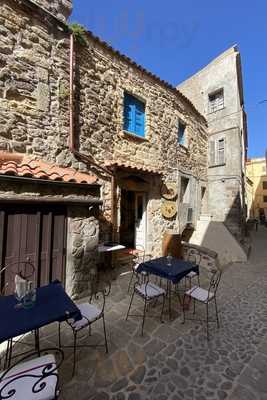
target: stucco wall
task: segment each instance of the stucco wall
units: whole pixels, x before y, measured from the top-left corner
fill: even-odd
[[[225,142],[225,164],[221,166],[213,166],[208,168],[209,192],[209,213],[215,221],[224,221],[226,225],[234,235],[240,237],[242,234],[242,222],[245,216],[244,191],[244,159],[245,155],[244,134],[242,102],[242,89],[238,84],[243,80],[238,81],[239,52],[235,46],[222,54],[196,74],[178,86],[181,91],[192,100],[196,107],[206,116],[209,127],[209,141],[224,138]],[[209,95],[219,89],[224,89],[224,108],[215,112],[210,113],[209,106]]]

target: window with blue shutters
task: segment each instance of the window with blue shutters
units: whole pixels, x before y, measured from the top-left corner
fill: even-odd
[[[186,144],[186,138],[185,134],[186,126],[185,124],[179,121],[178,128],[178,144],[185,146]]]
[[[145,104],[141,101],[133,96],[125,92],[124,99],[124,130],[142,137],[145,137]]]

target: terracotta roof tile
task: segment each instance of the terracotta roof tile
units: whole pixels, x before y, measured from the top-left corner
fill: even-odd
[[[44,179],[54,181],[58,181],[70,183],[71,182],[76,183],[93,184],[97,182],[97,177],[86,173],[80,172],[72,168],[62,167],[52,164],[46,162],[42,160],[37,160],[25,155],[21,155],[16,153],[0,152],[0,175],[8,175],[22,177],[27,177],[40,179]]]
[[[133,170],[140,172],[152,173],[157,174],[162,174],[162,173],[159,169],[143,165],[139,165],[132,163],[134,162],[127,161],[123,162],[117,161],[106,161],[105,166],[110,167],[116,167]]]

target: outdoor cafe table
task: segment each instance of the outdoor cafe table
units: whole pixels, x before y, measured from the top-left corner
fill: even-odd
[[[168,263],[168,257],[161,257],[159,258],[153,259],[140,264],[137,269],[138,273],[144,272],[155,275],[159,277],[167,280],[167,295],[169,307],[169,317],[171,320],[171,284],[178,284],[189,272],[193,271],[199,273],[199,267],[191,262],[182,260],[175,257],[171,257]]]
[[[32,308],[26,309],[22,307],[16,307],[17,301],[14,295],[4,296],[0,296],[0,343],[24,334],[31,331],[35,331],[35,342],[36,350],[40,351],[39,340],[39,328],[43,327],[53,322],[57,321],[61,322],[69,318],[72,318],[78,320],[82,318],[80,311],[67,294],[59,281],[56,281],[48,285],[36,289],[36,301]],[[10,362],[11,353],[8,345],[8,348],[6,358]]]

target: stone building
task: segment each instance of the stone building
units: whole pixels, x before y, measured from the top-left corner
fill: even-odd
[[[252,184],[247,187],[247,197],[250,198],[248,210],[248,216],[251,218],[255,218],[259,219],[264,217],[267,221],[267,172],[266,170],[267,166],[265,157],[260,158],[256,158],[248,159],[246,165],[246,173]]]
[[[95,268],[99,262],[98,245],[100,241],[118,240],[129,248],[141,244],[154,256],[160,255],[163,235],[168,229],[181,233],[188,223],[194,226],[200,214],[207,206],[207,125],[205,119],[182,93],[118,52],[90,33],[86,33],[86,45],[82,46],[74,38],[65,22],[71,10],[71,0],[38,1],[20,0],[3,0],[0,5],[0,238],[0,255],[2,265],[30,258],[36,267],[36,284],[42,284],[56,278],[63,279],[70,294],[78,295],[88,289],[87,277],[90,268]]]
[[[244,100],[242,79],[241,60],[238,48],[234,46],[222,54],[205,67],[190,78],[178,86],[179,90],[191,100],[196,107],[206,118],[208,122],[209,144],[208,171],[208,184],[209,188],[208,201],[208,213],[203,219],[201,229],[210,221],[222,223],[240,244],[244,244],[244,226],[246,219],[245,188],[245,163],[247,151],[247,129],[246,114],[244,110]],[[211,248],[217,251],[219,244],[214,247],[211,243]],[[238,261],[238,259],[230,260],[229,261]]]

